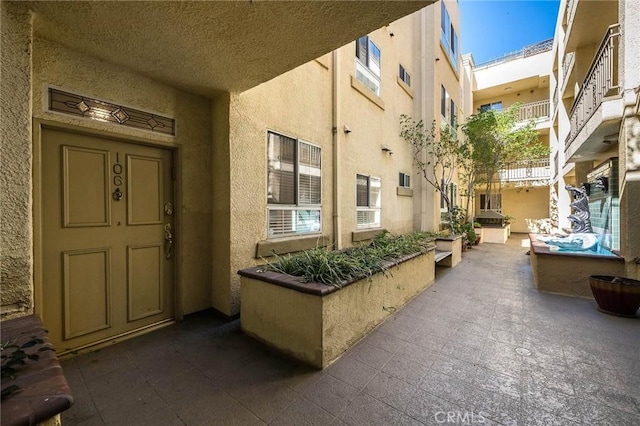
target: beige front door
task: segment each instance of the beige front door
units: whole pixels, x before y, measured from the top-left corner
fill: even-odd
[[[172,152],[168,150],[44,128],[42,135],[42,224],[43,234],[42,319],[58,352],[64,353],[131,333],[174,318],[174,231],[172,165]]]

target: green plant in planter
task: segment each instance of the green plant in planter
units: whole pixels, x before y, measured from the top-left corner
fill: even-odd
[[[393,236],[385,230],[370,242],[339,251],[335,251],[322,247],[315,248],[298,253],[281,256],[276,256],[277,262],[268,262],[264,269],[302,278],[303,282],[317,282],[340,287],[349,282],[368,277],[380,272],[385,273],[389,266],[389,262],[410,254],[426,252],[438,234],[426,232],[418,232],[409,234]]]
[[[455,234],[462,235],[468,247],[474,244],[477,238],[476,233],[474,229],[474,224],[467,222],[467,217],[466,212],[463,208],[459,207],[455,207],[453,213],[453,227]]]
[[[514,222],[517,218],[514,217],[509,215],[505,215],[504,218],[505,225],[506,224],[510,224]]]

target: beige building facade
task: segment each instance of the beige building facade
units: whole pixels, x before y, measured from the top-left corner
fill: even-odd
[[[581,186],[585,184],[592,191],[591,198],[599,202],[602,208],[593,212],[591,220],[595,231],[607,233],[607,244],[625,259],[627,276],[638,279],[640,272],[638,258],[640,254],[639,187],[638,177],[640,172],[638,125],[640,90],[640,29],[638,25],[640,17],[640,4],[630,1],[574,1],[561,1],[555,35],[552,83],[550,89],[552,104],[551,158],[554,165],[553,181],[560,194],[558,212],[559,227],[564,228],[570,225],[566,218],[570,212],[570,201],[568,193],[559,190],[566,185]],[[607,189],[595,187],[596,178],[606,178]]]
[[[370,238],[385,229],[395,233],[440,229],[440,197],[415,174],[410,146],[399,137],[401,113],[426,121],[463,121],[463,70],[459,52],[460,23],[456,1],[423,2],[276,3],[229,2],[212,7],[210,2],[141,4],[2,2],[2,212],[2,319],[39,313],[61,353],[131,336],[210,307],[229,317],[239,312],[239,279],[235,271],[264,262],[270,256],[320,246],[342,248]],[[79,21],[83,29],[72,30]]]
[[[472,79],[473,113],[488,109],[500,111],[518,103],[520,107],[518,121],[523,124],[534,121],[539,140],[548,146],[551,123],[550,115],[549,88],[553,40],[549,39],[525,47],[519,51],[481,64],[475,64],[471,55],[467,56],[465,62],[467,70]],[[525,233],[549,221],[550,207],[553,203],[554,194],[549,192],[551,172],[548,157],[529,161],[518,161],[507,164],[505,169],[500,171],[489,204],[489,209],[510,217],[510,226],[511,232]],[[475,213],[480,214],[485,208],[485,187],[477,184],[475,198]]]

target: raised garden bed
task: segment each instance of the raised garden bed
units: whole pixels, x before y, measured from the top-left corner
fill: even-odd
[[[318,368],[325,368],[390,315],[434,282],[435,272],[435,247],[427,247],[424,252],[404,256],[386,265],[387,271],[338,286],[313,282],[305,282],[301,278],[269,270],[262,266],[245,269],[238,272],[241,276],[241,327],[245,333],[291,356]]]

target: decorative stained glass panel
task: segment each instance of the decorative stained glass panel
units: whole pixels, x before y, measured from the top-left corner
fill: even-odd
[[[49,110],[66,114],[74,115],[98,121],[107,122],[159,133],[175,136],[175,119],[170,118],[147,112],[67,92],[62,91],[57,89],[49,88]]]

